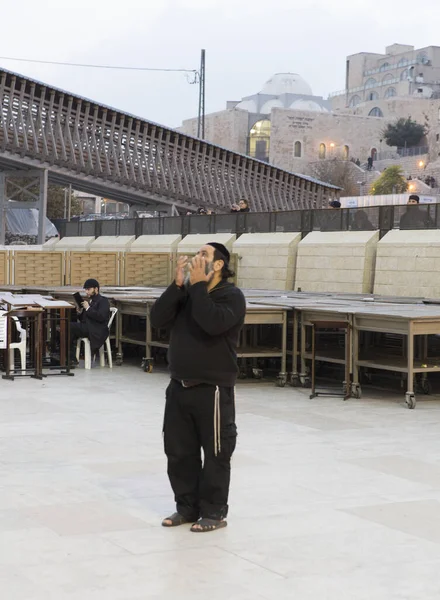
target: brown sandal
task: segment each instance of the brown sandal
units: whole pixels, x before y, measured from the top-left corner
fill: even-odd
[[[223,528],[227,526],[227,522],[224,520],[217,520],[205,518],[201,518],[200,520],[193,524],[189,531],[197,533],[214,531],[218,529]]]
[[[165,527],[175,527],[186,524],[192,522],[190,521],[189,521],[179,513],[175,512],[170,516],[166,518],[162,521],[162,526]],[[166,521],[170,521],[170,523],[166,523]]]

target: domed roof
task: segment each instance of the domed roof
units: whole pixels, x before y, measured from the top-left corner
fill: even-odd
[[[280,100],[276,99],[271,99],[264,103],[260,110],[260,114],[270,114],[273,107],[274,108],[283,108],[283,104]]]
[[[257,106],[255,100],[251,100],[247,99],[249,100],[244,100],[238,103],[235,108],[247,111],[252,113],[256,113],[257,111]]]
[[[293,73],[277,73],[270,78],[265,84],[260,93],[274,96],[278,96],[284,94],[313,95],[311,87],[300,75]]]
[[[327,109],[316,102],[311,100],[300,99],[295,101],[291,104],[290,109],[296,110],[300,110],[320,112],[328,112]]]

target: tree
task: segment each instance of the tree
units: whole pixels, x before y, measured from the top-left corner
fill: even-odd
[[[333,159],[334,160],[324,160],[312,164],[310,168],[310,175],[319,180],[342,188],[345,196],[354,196],[360,194],[357,186],[352,163],[349,161]]]
[[[400,166],[390,166],[383,172],[377,180],[373,183],[370,191],[371,195],[399,194],[407,191],[408,184],[406,179]]]
[[[47,204],[47,216],[50,220],[55,219],[64,219],[65,192],[63,187],[52,185],[48,185]],[[80,200],[72,193],[71,206],[71,216],[79,216],[82,211],[82,205]],[[67,209],[68,211],[69,192],[67,192],[66,200],[67,202]]]
[[[386,126],[382,133],[387,145],[401,147],[412,147],[418,145],[423,137],[427,134],[426,128],[409,117],[407,118],[400,118],[395,123],[391,123]]]

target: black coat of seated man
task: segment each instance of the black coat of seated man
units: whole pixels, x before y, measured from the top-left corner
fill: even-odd
[[[110,305],[109,300],[101,295],[99,282],[95,279],[88,279],[84,284],[84,288],[87,298],[82,303],[81,308],[77,307],[77,317],[78,321],[71,323],[70,336],[71,334],[71,362],[76,363],[75,353],[77,340],[81,338],[89,338],[92,354],[96,353],[105,342],[109,334],[108,328],[108,324],[110,317]]]

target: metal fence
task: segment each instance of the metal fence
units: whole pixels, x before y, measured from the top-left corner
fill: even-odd
[[[341,209],[300,210],[294,211],[252,213],[236,213],[213,215],[191,215],[175,217],[164,217],[106,220],[59,222],[58,227],[60,237],[93,236],[150,235],[173,234],[179,235],[228,233],[240,235],[246,233],[283,232],[300,232],[304,234],[313,231],[357,231],[380,230],[382,235],[392,229],[427,229],[440,228],[440,204],[425,204],[416,206],[400,205],[391,205]]]

